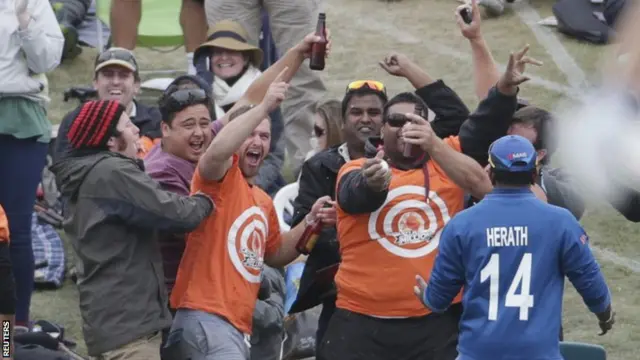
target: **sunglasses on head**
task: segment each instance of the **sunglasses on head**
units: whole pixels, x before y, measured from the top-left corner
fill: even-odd
[[[319,138],[323,136],[326,132],[326,130],[317,125],[314,125],[314,134],[316,138]]]
[[[346,92],[354,91],[367,88],[376,91],[384,93],[386,96],[386,89],[383,83],[378,81],[368,80],[360,80],[349,83],[347,87]]]
[[[208,101],[207,95],[205,91],[201,89],[183,89],[181,90],[177,90],[167,94],[164,97],[164,106],[169,109],[173,111],[179,111],[191,105],[198,104]]]
[[[111,60],[118,60],[130,63],[137,69],[138,68],[136,60],[134,54],[130,51],[126,49],[111,49],[103,52],[99,54],[96,60],[96,65]]]

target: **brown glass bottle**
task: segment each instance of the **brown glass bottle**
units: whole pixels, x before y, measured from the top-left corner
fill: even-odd
[[[296,245],[296,250],[300,253],[306,255],[310,254],[311,251],[315,245],[319,237],[319,235],[322,229],[322,223],[319,221],[314,221],[314,223],[308,224],[298,242]]]
[[[322,40],[318,42],[315,42],[312,46],[310,58],[310,69],[318,71],[324,70],[325,66],[326,46],[327,42],[326,33],[326,13],[320,13],[318,19],[316,31],[316,35],[322,37]]]
[[[405,144],[403,154],[404,157],[412,157],[416,155],[419,150],[419,147],[411,144]],[[415,106],[414,114],[415,114],[422,117],[423,115],[423,108],[422,104],[417,103]]]

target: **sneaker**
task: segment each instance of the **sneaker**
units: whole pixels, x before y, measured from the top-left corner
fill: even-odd
[[[497,17],[495,16],[500,16],[504,11],[504,0],[479,0],[478,5],[479,5],[485,8],[487,15]]]
[[[82,52],[82,48],[78,44],[78,38],[79,38],[77,30],[73,26],[60,23],[60,28],[63,34],[65,40],[61,61],[70,60],[74,59]]]
[[[29,328],[25,326],[16,325],[15,327],[14,325],[14,335],[18,335],[22,334],[29,333]]]

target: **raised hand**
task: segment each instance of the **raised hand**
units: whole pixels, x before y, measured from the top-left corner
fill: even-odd
[[[481,14],[479,8],[477,4],[477,0],[472,0],[470,5],[465,4],[458,7],[455,12],[455,16],[456,22],[460,30],[462,35],[469,40],[479,39],[482,35],[481,30]],[[460,14],[460,11],[465,8],[468,8],[472,17],[472,22],[468,24],[465,22]]]
[[[303,40],[297,45],[296,44],[296,48],[305,58],[309,58],[311,54],[312,47],[315,42],[319,42],[323,39],[319,36],[317,36],[314,32],[305,36]],[[331,47],[332,43],[330,30],[327,27],[326,32],[326,36],[327,42],[326,47],[325,56],[328,57],[331,51]]]
[[[412,113],[408,113],[404,115],[412,121],[405,124],[401,130],[401,133],[403,137],[403,141],[407,144],[415,145],[419,146],[422,150],[428,152],[435,136],[432,127],[428,121],[420,116]]]
[[[401,53],[396,52],[392,52],[382,61],[380,61],[379,64],[381,68],[391,75],[405,77],[407,68],[412,65],[412,61],[405,55]]]
[[[384,151],[379,151],[374,158],[368,159],[365,160],[362,166],[362,173],[366,180],[367,185],[373,190],[378,192],[383,191],[387,188],[391,180],[392,173],[387,164],[383,159],[384,155]]]
[[[337,217],[335,205],[336,205],[335,201],[331,200],[331,197],[327,196],[323,196],[317,200],[312,207],[310,212],[308,216],[310,217],[312,221],[319,221],[325,226],[334,226],[336,223]]]
[[[278,75],[271,84],[268,89],[267,92],[262,101],[262,105],[265,106],[269,113],[275,110],[282,102],[286,97],[286,93],[290,85],[283,80],[285,75],[289,69],[287,66]]]
[[[515,53],[510,53],[509,61],[503,74],[498,83],[498,88],[502,93],[509,94],[515,94],[517,91],[517,87],[531,78],[523,74],[527,64],[538,66],[542,66],[542,62],[526,55],[529,49],[529,45],[526,45],[523,49]]]

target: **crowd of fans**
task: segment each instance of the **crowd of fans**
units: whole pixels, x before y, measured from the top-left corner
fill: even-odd
[[[528,46],[511,54],[506,69],[500,73],[480,28],[481,14],[475,1],[456,10],[457,22],[471,49],[477,108],[471,111],[453,89],[401,53],[393,52],[378,63],[388,74],[406,79],[413,91],[390,95],[382,81],[354,79],[346,85],[343,99],[323,100],[325,89],[319,77],[304,64],[320,37],[314,31],[318,8],[316,1],[248,0],[183,0],[181,15],[190,72],[173,80],[153,107],[138,101],[141,68],[133,52],[141,10],[140,1],[112,0],[112,47],[99,53],[95,60],[93,83],[98,99],[85,102],[63,118],[54,144],[52,165],[63,206],[64,230],[75,253],[83,333],[89,356],[96,359],[281,359],[285,317],[285,266],[304,261],[304,269],[290,315],[322,305],[315,338],[316,359],[464,359],[484,355],[493,358],[536,347],[540,358],[557,355],[562,309],[555,309],[544,339],[533,336],[500,351],[501,344],[485,342],[481,351],[470,338],[482,338],[482,326],[460,326],[472,311],[488,311],[483,290],[464,276],[476,266],[461,260],[482,251],[458,240],[470,227],[495,228],[491,213],[510,218],[563,219],[547,240],[561,239],[564,259],[548,258],[547,263],[564,263],[550,281],[560,282],[567,274],[596,316],[604,333],[614,322],[610,296],[590,251],[576,246],[589,240],[577,222],[586,210],[575,181],[564,169],[550,166],[557,145],[551,132],[555,118],[549,111],[518,98],[519,87],[527,82],[526,67],[542,64],[527,55]],[[0,36],[6,40],[0,66],[0,168],[4,174],[0,192],[0,319],[10,321],[14,331],[29,331],[34,265],[31,243],[31,216],[52,133],[46,111],[49,93],[45,75],[74,50],[72,25],[79,17],[68,4],[52,7],[46,0],[17,0],[14,7],[0,13]],[[299,188],[287,231],[282,230],[272,199],[287,183],[282,174],[286,155]],[[264,53],[257,45],[263,7],[269,16],[279,59],[262,72]],[[627,79],[637,79],[640,48],[623,36]],[[629,196],[613,205],[629,219],[637,222],[639,194],[627,188]],[[323,226],[310,253],[302,253],[297,243],[318,223]],[[530,227],[528,241],[550,230]],[[458,10],[468,8],[473,20],[465,23]],[[504,210],[507,203],[525,205],[517,211]]]

